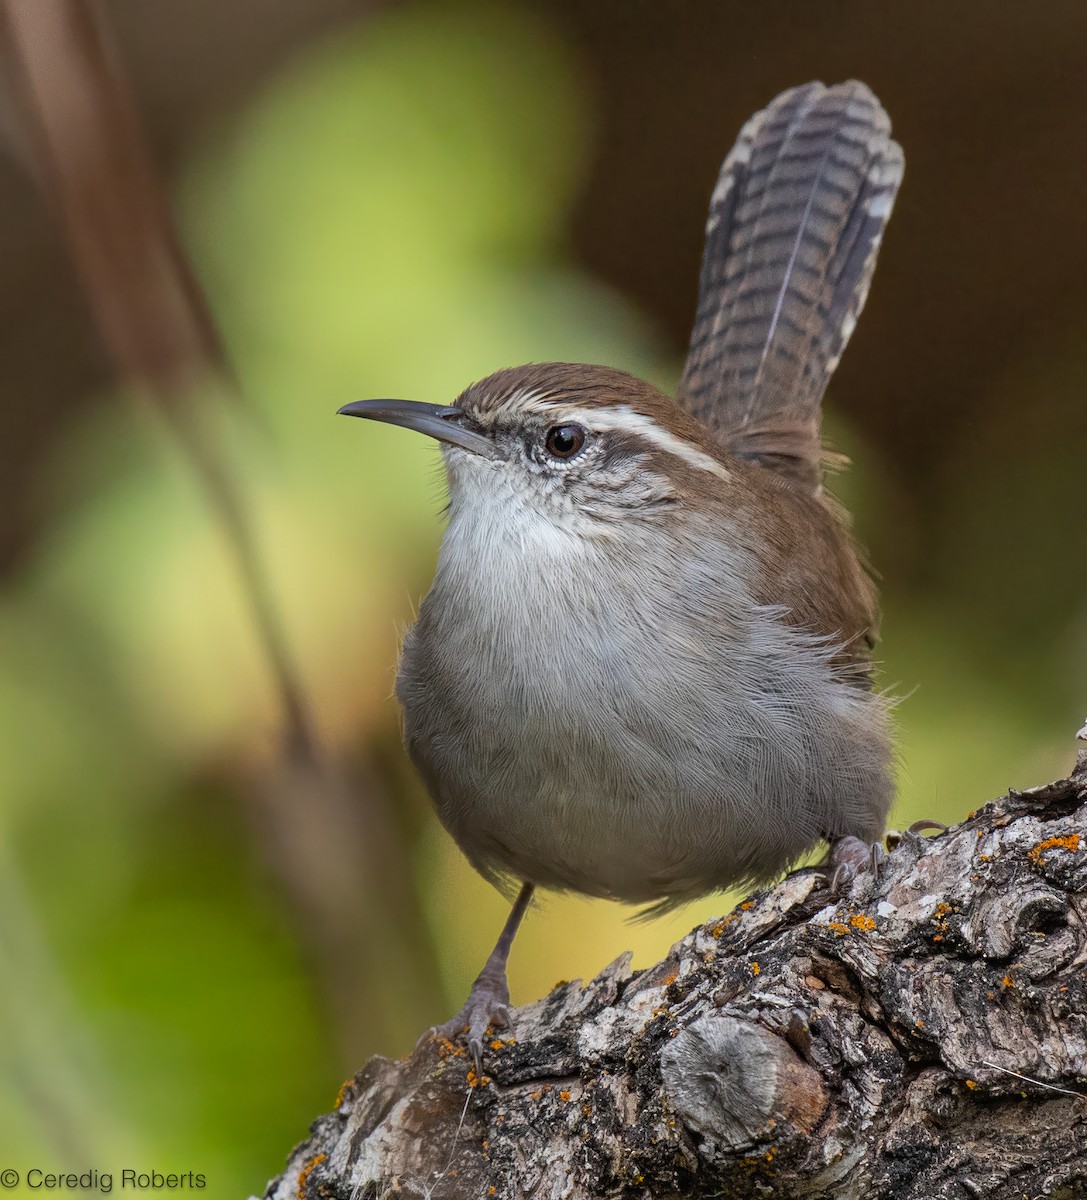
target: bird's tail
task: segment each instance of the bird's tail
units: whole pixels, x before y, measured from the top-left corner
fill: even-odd
[[[904,170],[903,150],[890,137],[890,120],[872,91],[861,82],[850,81],[830,88],[814,82],[783,93],[748,121],[722,167],[709,207],[696,320],[677,400],[735,454],[760,462],[817,493],[823,484],[820,401],[865,302],[879,246]]]

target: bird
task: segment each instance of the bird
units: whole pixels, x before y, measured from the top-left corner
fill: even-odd
[[[627,373],[601,365],[541,362],[500,370],[466,388],[451,404],[382,399],[349,402],[339,413],[406,427],[440,442],[448,486],[448,515],[433,582],[404,641],[397,682],[405,743],[442,823],[478,872],[516,899],[497,943],[459,1013],[439,1029],[466,1038],[479,1075],[485,1031],[510,1024],[507,961],[515,934],[538,887],[649,906],[650,915],[716,890],[768,882],[824,841],[835,878],[866,870],[883,835],[895,788],[891,702],[874,686],[872,652],[880,629],[876,589],[845,512],[824,488],[832,458],[821,442],[821,400],[867,297],[878,250],[904,171],[904,158],[883,108],[865,83],[850,81],[828,87],[816,81],[785,91],[747,121],[722,166],[710,200],[695,322],[675,399]]]

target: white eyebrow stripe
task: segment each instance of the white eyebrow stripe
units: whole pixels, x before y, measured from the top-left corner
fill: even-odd
[[[504,398],[494,407],[489,415],[493,417],[499,417],[511,414],[519,414],[535,406],[551,406],[548,394],[532,389],[517,389]]]
[[[561,410],[564,417],[585,425],[588,429],[611,430],[630,433],[640,437],[695,468],[707,471],[722,479],[730,479],[730,473],[724,465],[702,450],[665,429],[648,416],[624,406],[598,409],[572,409],[560,403],[554,406]]]

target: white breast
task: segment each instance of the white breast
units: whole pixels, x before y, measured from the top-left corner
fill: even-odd
[[[697,530],[677,556],[675,538],[647,525],[638,546],[584,534],[578,512],[564,520],[541,514],[500,465],[475,459],[470,469],[499,474],[452,490],[451,514],[434,583],[405,646],[398,686],[409,748],[427,780],[440,816],[476,866],[549,885],[636,901],[697,893],[775,872],[848,815],[850,828],[881,823],[891,791],[879,758],[886,748],[880,709],[833,677],[830,648],[786,625],[774,611],[754,607],[728,566],[733,550],[711,531]]]

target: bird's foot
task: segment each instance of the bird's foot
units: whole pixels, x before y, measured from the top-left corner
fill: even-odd
[[[852,835],[847,835],[836,839],[832,844],[823,868],[829,875],[828,889],[835,895],[848,888],[862,875],[870,873],[878,880],[880,867],[886,852],[881,842],[870,843]]]
[[[510,1025],[509,1007],[510,999],[505,973],[489,973],[485,970],[476,980],[463,1007],[457,1015],[432,1029],[424,1037],[434,1036],[443,1037],[455,1042],[463,1037],[475,1070],[475,1081],[477,1085],[483,1080],[482,1053],[485,1036],[489,1027],[508,1029]]]
[[[466,1034],[466,1044],[474,1065],[474,1077],[468,1080],[473,1087],[483,1082],[482,1053],[484,1039],[489,1026],[510,1028],[509,1006],[510,1002],[506,969],[511,944],[532,898],[535,885],[526,881],[522,885],[498,940],[479,975],[475,979],[464,1007],[454,1018],[429,1031],[421,1041],[428,1040],[432,1035],[453,1041]]]
[[[882,842],[869,843],[853,835],[847,835],[833,840],[828,857],[820,867],[828,876],[828,887],[833,894],[838,895],[843,890],[850,887],[858,877],[870,873],[878,880],[882,861],[887,854]],[[887,833],[887,845],[892,851],[903,837],[921,837],[923,832],[933,830],[945,833],[948,828],[945,824],[932,820],[923,819],[914,822],[902,833],[892,830]]]

